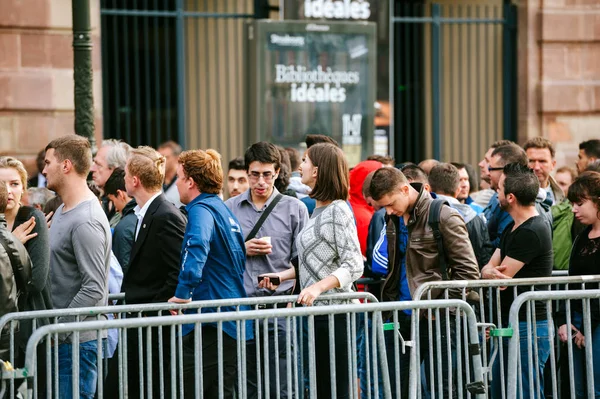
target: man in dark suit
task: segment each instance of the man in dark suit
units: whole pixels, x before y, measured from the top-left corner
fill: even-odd
[[[128,304],[156,302],[165,302],[173,296],[178,283],[180,254],[186,223],[184,215],[168,201],[162,192],[162,183],[164,179],[165,158],[150,147],[141,147],[130,152],[125,171],[125,184],[128,195],[136,200],[137,205],[134,211],[138,220],[135,235],[135,239],[130,257],[128,273],[124,276],[123,289]]]
[[[134,212],[138,219],[128,269],[123,281],[122,288],[127,304],[133,304],[165,302],[175,294],[180,268],[180,256],[186,224],[186,218],[172,203],[167,200],[161,190],[165,172],[165,158],[150,147],[139,147],[130,151],[125,170],[125,185],[128,195],[134,198],[137,203]],[[154,396],[159,396],[160,380],[158,363],[158,329],[153,329],[151,338],[153,370],[151,375],[147,375],[146,328],[140,338],[137,330],[131,329],[127,335],[127,355],[128,391],[129,397],[139,397],[139,367],[143,367],[145,386],[147,382],[151,381]],[[168,366],[170,341],[168,328],[163,328],[163,351],[165,366],[163,370],[165,385],[164,391],[169,393],[168,382],[170,371]],[[113,361],[107,379],[108,397],[118,397],[118,363]],[[139,362],[139,354],[138,343],[141,337],[144,354],[143,366]],[[148,396],[146,391],[142,396]]]

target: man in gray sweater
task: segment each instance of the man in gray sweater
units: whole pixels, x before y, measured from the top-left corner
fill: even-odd
[[[67,135],[54,140],[46,147],[45,166],[43,173],[47,179],[48,188],[54,191],[62,198],[63,202],[54,215],[50,231],[50,272],[52,287],[52,298],[55,308],[71,308],[107,305],[109,264],[110,260],[111,236],[108,220],[95,195],[87,188],[86,177],[89,172],[92,159],[90,144],[87,139],[74,135]],[[79,343],[80,363],[79,389],[81,398],[93,398],[96,390],[97,372],[97,339],[95,332],[82,332],[79,336],[79,342],[72,342],[73,336],[69,334],[60,337],[58,349],[59,365],[59,389],[61,398],[72,398],[72,380],[72,346]],[[70,322],[73,318],[63,317],[58,322]]]

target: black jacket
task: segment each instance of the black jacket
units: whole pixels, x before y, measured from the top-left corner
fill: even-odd
[[[123,274],[126,275],[129,265],[130,257],[135,238],[135,234],[137,221],[137,217],[134,212],[134,209],[137,204],[133,198],[123,209],[121,219],[114,229],[113,235],[112,248],[113,252],[122,268]]]
[[[13,226],[13,230],[30,219],[33,215],[35,219],[36,223],[32,232],[38,235],[30,240],[24,245],[31,260],[31,283],[28,287],[26,300],[24,306],[20,307],[19,311],[29,311],[48,310],[53,309],[51,293],[50,266],[49,232],[44,214],[40,211],[32,207],[26,206],[21,206],[17,215]],[[19,344],[23,350],[26,344],[33,330],[32,320],[22,320],[20,323]],[[51,323],[48,318],[40,318],[36,320],[37,328]]]
[[[14,276],[14,270],[21,266],[30,279],[31,273],[31,262],[26,249],[11,233],[7,228],[7,224],[4,214],[0,214],[0,239],[3,243],[0,247],[0,317],[8,313],[18,311],[18,292],[22,292],[26,287],[17,287],[17,281]],[[9,348],[8,334],[1,334],[0,343],[0,359],[9,359],[6,355]],[[11,259],[14,259],[16,264],[12,264]],[[11,253],[10,257],[7,249]]]
[[[468,222],[466,225],[469,236],[480,270],[488,263],[495,249],[491,243],[486,223],[481,217],[477,216]]]
[[[130,304],[160,302],[165,302],[173,296],[177,286],[180,267],[180,257],[185,229],[187,221],[183,214],[161,193],[150,205],[142,221],[137,240],[133,243],[128,269],[123,281],[122,290],[125,294],[126,302]]]

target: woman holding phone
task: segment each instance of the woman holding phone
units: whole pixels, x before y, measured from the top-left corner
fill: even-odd
[[[299,234],[296,241],[299,258],[298,274],[301,291],[296,301],[301,305],[312,306],[322,293],[345,293],[353,291],[352,284],[362,275],[364,266],[353,215],[347,202],[349,194],[349,168],[342,150],[335,145],[322,143],[311,146],[306,152],[300,167],[302,183],[312,188],[310,196],[316,200],[316,207],[308,223]],[[346,320],[346,315],[315,316],[315,342],[317,386],[317,397],[331,397],[331,378],[329,336],[334,335],[335,346],[336,394],[338,398],[347,398],[350,394],[349,363]],[[296,271],[292,268],[280,273],[266,275],[261,284],[267,287],[272,286],[269,277],[279,277],[280,281],[296,278]],[[334,331],[329,331],[329,317],[334,318]]]

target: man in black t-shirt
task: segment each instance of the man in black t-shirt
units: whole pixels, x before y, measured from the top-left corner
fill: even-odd
[[[539,188],[539,182],[532,170],[520,164],[513,163],[505,166],[498,185],[498,198],[502,209],[510,214],[513,220],[506,228],[501,236],[500,245],[489,262],[482,270],[482,278],[488,279],[532,278],[550,277],[553,265],[552,236],[550,226],[538,212],[535,207],[535,201]],[[523,307],[519,315],[519,326],[521,369],[521,376],[523,392],[522,398],[543,396],[543,369],[549,357],[553,327],[548,325],[545,303],[537,302],[531,316],[533,325],[528,332],[526,306]],[[508,289],[501,293],[501,315],[504,326],[508,324],[509,311],[514,298],[514,290]],[[501,393],[499,361],[494,364],[493,393],[499,397]],[[503,347],[505,352],[504,363],[506,377],[508,340]],[[519,287],[517,293],[528,291],[529,287]],[[534,327],[537,335],[537,344],[532,339]],[[533,382],[529,378],[529,369],[533,367]],[[533,364],[529,364],[529,351],[534,359]],[[535,369],[535,364],[540,367]]]

